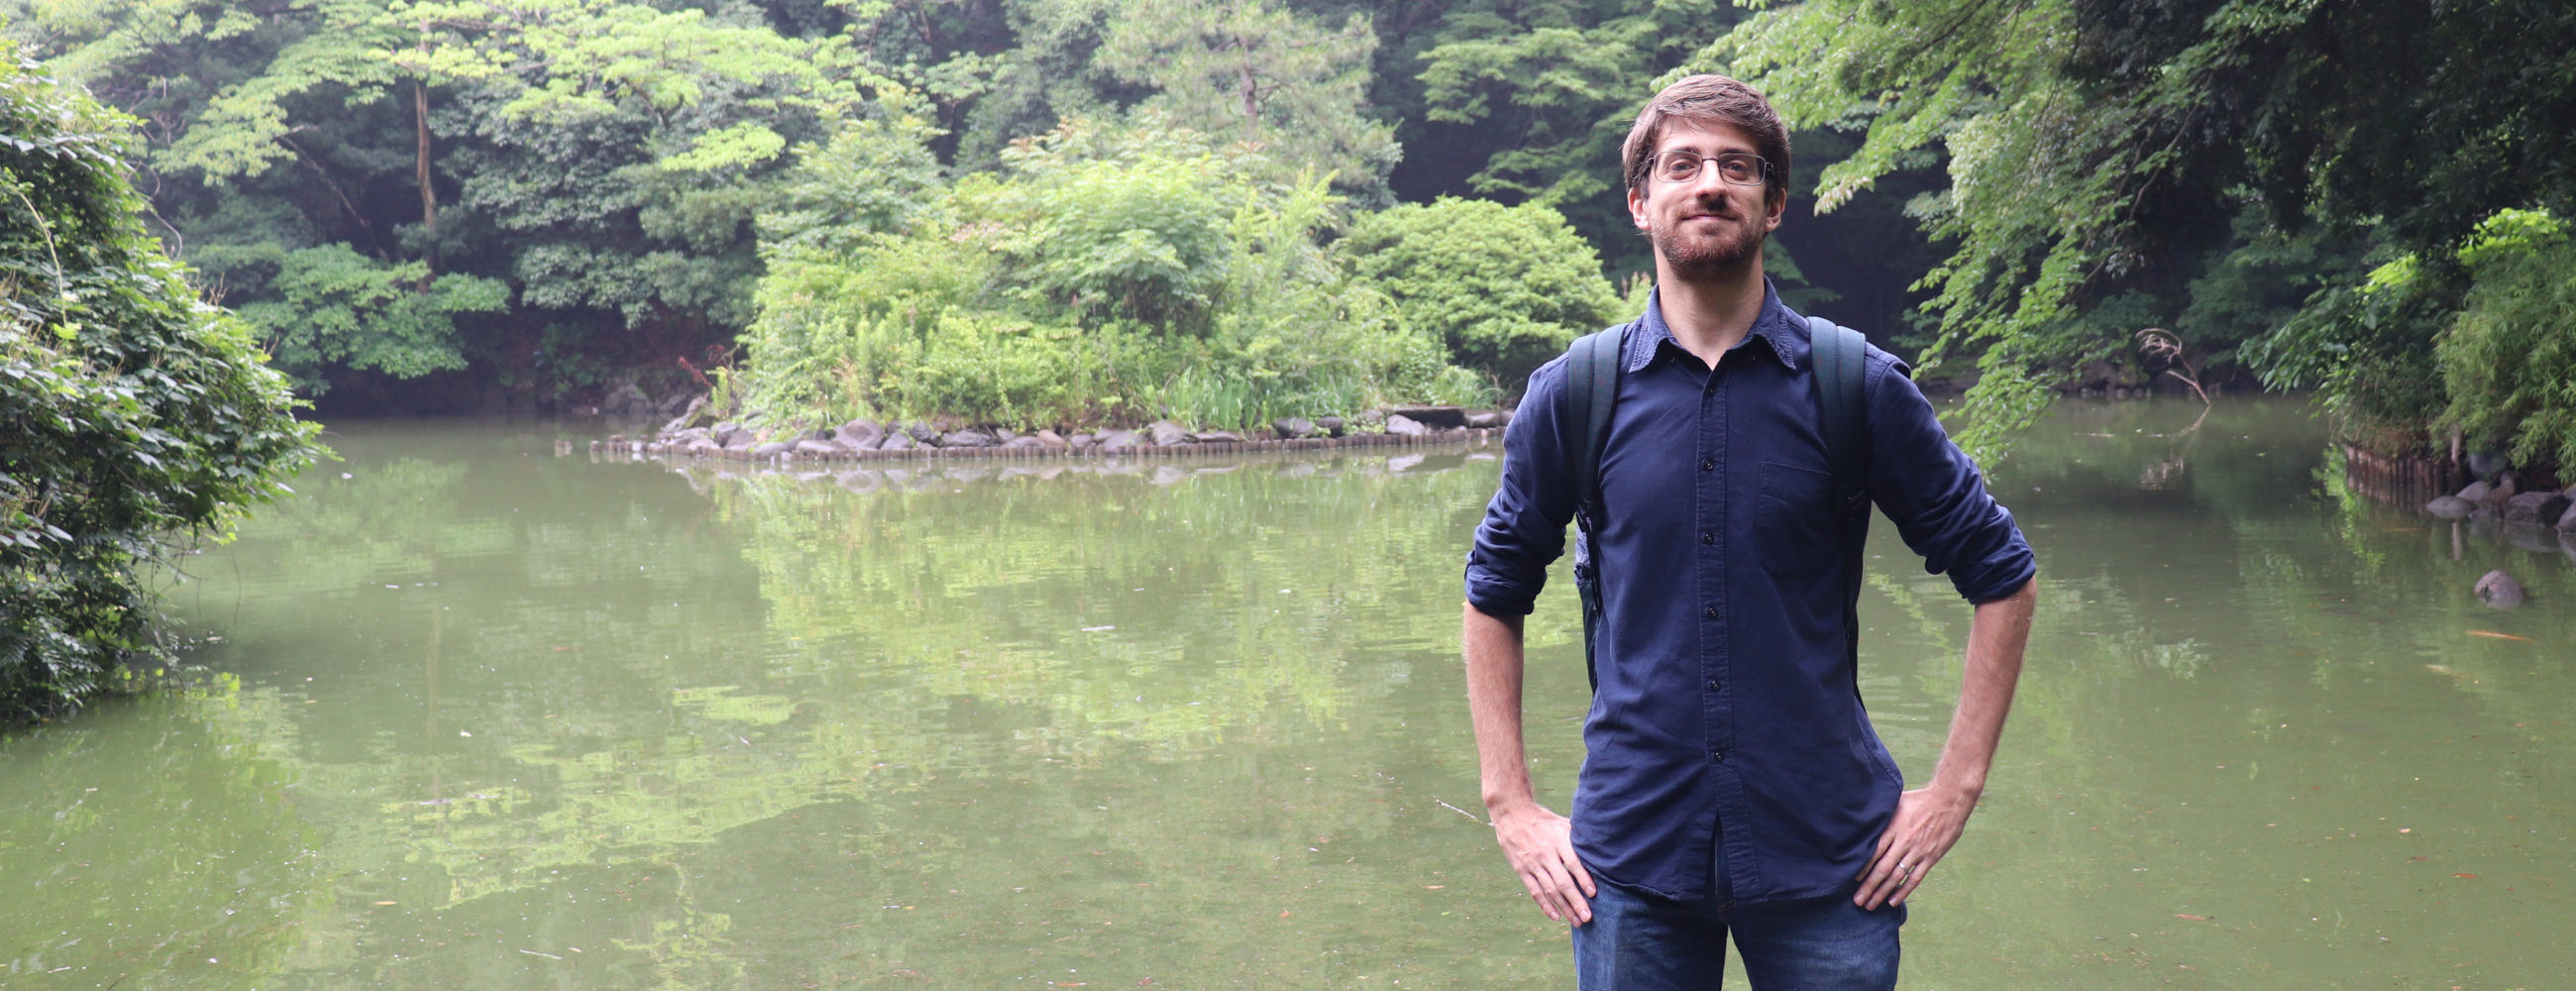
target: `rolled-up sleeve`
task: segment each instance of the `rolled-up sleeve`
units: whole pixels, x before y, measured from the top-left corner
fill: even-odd
[[[1507,429],[1501,483],[1477,529],[1465,568],[1465,594],[1470,605],[1491,616],[1521,616],[1530,614],[1546,580],[1546,570],[1564,551],[1567,527],[1574,517],[1577,499],[1566,438],[1562,430],[1566,360],[1561,357],[1532,372],[1524,397]]]
[[[1903,540],[1924,559],[1927,573],[1947,574],[1960,594],[1978,605],[2010,596],[2036,574],[2035,555],[2009,512],[1985,490],[1977,465],[1947,436],[1930,404],[1913,382],[1886,360],[1872,360],[1867,385],[1870,418],[1872,467],[1868,491],[1882,512],[1895,523]]]

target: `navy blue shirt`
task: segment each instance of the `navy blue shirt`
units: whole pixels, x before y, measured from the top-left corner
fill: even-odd
[[[1807,324],[1769,291],[1750,334],[1712,369],[1676,343],[1653,300],[1628,337],[1614,417],[1600,462],[1605,517],[1596,541],[1605,612],[1596,647],[1598,686],[1584,729],[1587,751],[1571,813],[1574,846],[1589,868],[1609,881],[1676,899],[1729,896],[1743,904],[1848,893],[1893,811],[1904,780],[1868,721],[1845,650],[1845,570],[1814,389]],[[2008,597],[2034,576],[2034,556],[2007,511],[1986,493],[1976,467],[1945,434],[1930,405],[1889,354],[1871,347],[1866,358],[1867,493],[1932,573],[1947,573],[1962,596],[1979,603]],[[1502,483],[1476,533],[1464,581],[1469,603],[1491,616],[1528,615],[1575,514],[1580,421],[1567,410],[1566,358],[1538,368],[1507,432]]]

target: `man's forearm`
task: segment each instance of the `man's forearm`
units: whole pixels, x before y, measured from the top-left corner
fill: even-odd
[[[1499,617],[1487,615],[1470,604],[1464,608],[1462,647],[1471,714],[1479,754],[1483,799],[1488,810],[1497,819],[1536,804],[1525,758],[1522,717],[1524,662],[1523,616]]]
[[[1972,797],[1981,794],[2014,695],[2035,610],[2036,588],[2035,578],[2010,596],[1976,606],[1968,639],[1960,698],[1930,787],[1955,790]]]

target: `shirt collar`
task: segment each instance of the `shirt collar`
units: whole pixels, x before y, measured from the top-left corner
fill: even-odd
[[[1737,347],[1758,339],[1788,369],[1795,371],[1809,350],[1809,334],[1805,319],[1785,306],[1770,279],[1766,275],[1764,297],[1760,311],[1744,342]],[[1660,313],[1659,288],[1651,291],[1645,310],[1628,342],[1625,371],[1632,373],[1644,370],[1669,344],[1677,353],[1684,353]]]

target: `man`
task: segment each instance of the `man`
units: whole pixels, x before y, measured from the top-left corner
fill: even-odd
[[[1653,97],[1623,145],[1632,220],[1654,245],[1658,284],[1641,319],[1625,329],[1608,435],[1598,454],[1601,519],[1586,521],[1601,600],[1586,754],[1569,821],[1535,803],[1521,735],[1522,627],[1575,514],[1583,422],[1569,407],[1567,359],[1537,370],[1507,434],[1504,473],[1467,561],[1464,652],[1486,804],[1505,855],[1548,917],[1571,922],[1579,987],[1585,991],[1717,988],[1730,931],[1756,991],[1894,988],[1905,901],[1956,841],[1981,792],[2019,672],[2035,595],[2033,553],[1894,358],[1868,348],[1862,388],[1867,493],[1908,544],[1976,604],[1961,698],[1936,770],[1926,787],[1906,792],[1857,695],[1847,582],[1856,581],[1819,418],[1808,320],[1784,308],[1762,271],[1762,243],[1781,221],[1790,174],[1787,133],[1762,96],[1733,79],[1695,75]]]

